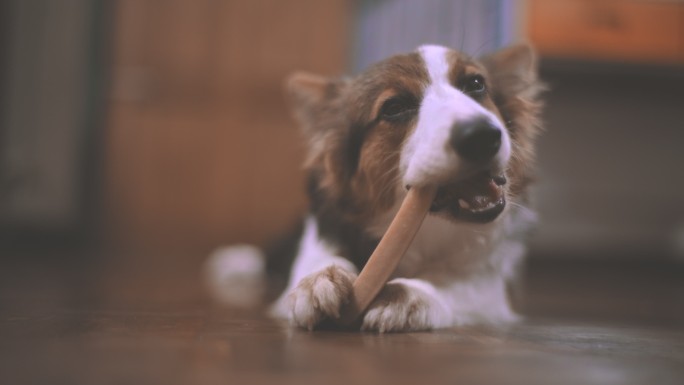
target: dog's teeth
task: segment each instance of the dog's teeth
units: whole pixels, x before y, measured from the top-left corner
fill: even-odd
[[[459,206],[463,209],[470,209],[470,204],[463,199],[459,199]]]

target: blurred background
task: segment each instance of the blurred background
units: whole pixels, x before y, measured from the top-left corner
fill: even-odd
[[[519,383],[684,384],[684,110],[684,0],[4,0],[0,2],[0,384],[177,383],[371,383],[455,383]],[[265,317],[264,312],[222,306],[210,298],[202,272],[207,256],[217,247],[235,243],[272,244],[306,213],[302,141],[287,108],[282,88],[284,78],[293,71],[304,70],[330,76],[357,73],[371,63],[425,43],[443,44],[477,56],[517,41],[532,41],[541,56],[541,77],[548,86],[544,119],[547,130],[539,140],[539,171],[534,200],[540,219],[520,281],[511,287],[514,306],[527,320],[502,333],[472,328],[406,335],[300,333]],[[538,381],[515,381],[517,375],[537,377]]]
[[[218,246],[240,242],[268,245],[301,217],[306,208],[302,170],[303,146],[283,99],[282,80],[295,69],[333,76],[358,72],[372,62],[427,42],[447,45],[477,56],[516,41],[531,41],[540,52],[542,77],[549,87],[544,118],[548,130],[539,142],[539,180],[535,195],[541,222],[533,240],[532,258],[552,260],[589,259],[684,261],[684,2],[660,0],[483,0],[326,0],[165,0],[85,0],[37,1],[8,0],[0,4],[0,241],[3,260],[15,260],[28,253],[42,263],[72,258],[98,266],[125,263],[153,267],[181,264],[194,277],[209,252]]]

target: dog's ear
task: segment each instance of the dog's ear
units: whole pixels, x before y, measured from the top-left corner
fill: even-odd
[[[488,73],[492,100],[497,107],[512,139],[516,144],[513,149],[514,153],[511,159],[508,172],[510,184],[510,192],[515,196],[522,193],[527,185],[533,178],[533,168],[535,140],[542,128],[540,119],[542,104],[538,94],[545,89],[538,77],[537,58],[531,46],[523,44],[503,49],[480,59]]]
[[[329,87],[333,85],[331,80],[322,76],[306,72],[295,72],[288,77],[285,84],[286,86],[286,90],[294,102],[302,106],[311,106],[319,103],[324,100]]]
[[[480,59],[487,69],[496,88],[510,96],[517,96],[534,98],[541,87],[538,82],[538,62],[536,54],[533,48],[528,44],[520,44],[505,48],[483,57]]]
[[[483,57],[479,59],[488,71],[492,99],[501,113],[505,123],[515,136],[519,130],[527,135],[534,136],[540,127],[539,118],[541,110],[541,103],[538,96],[545,88],[538,78],[538,63],[536,55],[532,47],[527,44],[519,44],[498,51]]]
[[[285,83],[286,92],[295,117],[305,134],[315,134],[326,128],[325,117],[328,113],[334,110],[339,102],[340,96],[345,84],[345,80],[331,79],[322,76],[304,72],[296,72],[288,77]]]

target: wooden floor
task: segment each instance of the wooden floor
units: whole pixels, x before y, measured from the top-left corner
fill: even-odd
[[[394,384],[684,384],[684,268],[638,263],[545,261],[537,258],[529,264],[522,283],[515,290],[517,307],[527,315],[524,322],[506,329],[471,327],[425,333],[387,334],[300,331],[264,317],[261,311],[228,309],[212,302],[204,292],[198,263],[171,263],[176,259],[122,258],[112,255],[81,259],[54,255],[47,258],[34,256],[0,259],[0,383],[7,384],[345,384],[349,383]]]

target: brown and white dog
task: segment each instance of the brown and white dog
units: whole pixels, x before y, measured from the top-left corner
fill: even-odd
[[[307,74],[295,74],[287,82],[296,117],[309,143],[305,166],[309,174],[310,214],[305,220],[286,289],[272,307],[272,315],[288,318],[296,326],[312,329],[326,318],[335,318],[350,295],[352,283],[390,223],[409,186],[439,185],[438,193],[427,218],[393,276],[362,318],[362,329],[384,332],[434,329],[474,323],[502,323],[517,319],[509,304],[506,287],[525,251],[524,236],[535,216],[527,207],[527,190],[533,170],[535,136],[540,132],[537,70],[534,52],[526,45],[511,47],[476,60],[449,48],[428,45],[407,54],[390,57],[353,78],[333,79]],[[250,254],[230,249],[216,254],[211,270],[244,266]],[[252,274],[262,266],[253,259],[243,273]],[[213,274],[221,279],[230,279],[230,274]]]

